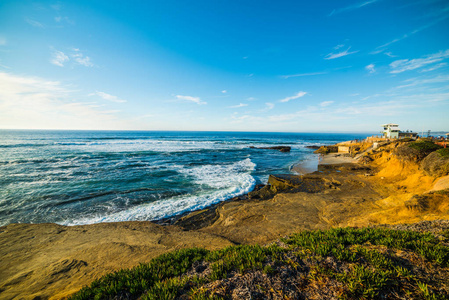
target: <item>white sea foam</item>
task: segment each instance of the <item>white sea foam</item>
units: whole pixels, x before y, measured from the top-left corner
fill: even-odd
[[[197,151],[206,150],[218,150],[241,149],[248,148],[249,146],[260,147],[269,147],[275,144],[259,143],[250,143],[237,141],[233,142],[200,141],[202,140],[193,141],[171,140],[144,139],[125,140],[112,140],[97,142],[56,142],[53,146],[58,148],[74,150],[75,149],[87,152],[126,152],[143,151],[166,152],[164,153],[177,152]],[[303,147],[302,145],[297,145],[288,145],[294,149],[299,149]]]
[[[255,165],[248,157],[247,159],[228,165],[208,165],[182,169],[182,173],[192,177],[195,183],[206,187],[202,191],[194,195],[174,197],[136,206],[123,211],[115,212],[105,215],[88,216],[84,218],[73,220],[69,220],[60,224],[67,225],[77,225],[90,224],[104,222],[112,222],[138,220],[154,220],[172,216],[186,212],[204,208],[217,203],[248,192],[252,190],[256,183],[255,179],[250,173],[255,169]]]
[[[225,144],[208,141],[190,141],[168,140],[158,140],[138,139],[136,140],[116,140],[100,142],[87,142],[65,143],[55,143],[55,147],[67,148],[72,149],[76,149],[88,152],[128,152],[141,151],[168,152],[181,152],[207,150],[222,150],[237,148],[239,149],[247,147],[247,145],[241,144]]]

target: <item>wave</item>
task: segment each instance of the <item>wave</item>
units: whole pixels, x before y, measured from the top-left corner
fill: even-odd
[[[29,148],[44,147],[49,145],[51,144],[41,144],[31,143],[28,143],[24,144],[10,144],[0,145],[0,148],[20,148],[29,147]]]
[[[247,159],[228,165],[209,165],[179,170],[187,176],[192,177],[195,183],[202,187],[196,194],[185,196],[187,195],[173,197],[169,199],[163,199],[135,206],[128,209],[104,215],[87,216],[82,218],[61,222],[62,225],[79,225],[106,222],[132,221],[143,220],[156,220],[208,207],[212,205],[249,192],[253,189],[256,183],[255,179],[251,174],[256,165],[248,158]]]

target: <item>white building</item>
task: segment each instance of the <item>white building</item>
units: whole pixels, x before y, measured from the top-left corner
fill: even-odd
[[[388,123],[390,124],[386,124],[382,125],[383,129],[384,129],[382,132],[384,137],[387,138],[399,138],[399,134],[400,130],[398,127],[400,125],[396,124]]]

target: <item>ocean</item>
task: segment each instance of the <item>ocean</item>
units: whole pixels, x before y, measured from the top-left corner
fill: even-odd
[[[211,205],[251,191],[256,184],[267,182],[269,174],[290,173],[294,164],[313,158],[313,151],[305,146],[329,144],[355,139],[364,139],[368,134],[279,133],[237,132],[166,132],[144,131],[52,131],[30,130],[0,130],[0,226],[12,223],[41,223],[52,222],[65,225],[76,225],[106,222],[141,220],[156,220],[207,207]],[[276,150],[253,149],[249,147],[270,147],[279,145],[291,146],[291,152],[285,153]]]

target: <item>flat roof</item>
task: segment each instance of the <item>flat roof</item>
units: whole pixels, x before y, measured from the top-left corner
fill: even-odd
[[[388,124],[381,125],[382,127],[391,126],[400,126],[397,124],[390,123]]]

